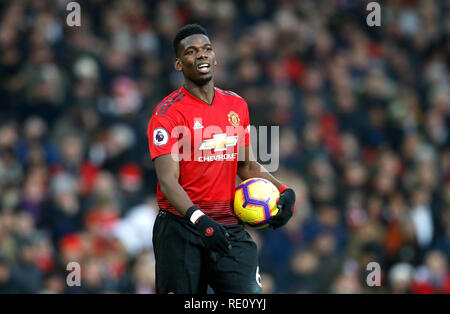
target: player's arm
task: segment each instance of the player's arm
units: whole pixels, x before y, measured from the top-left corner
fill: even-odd
[[[185,216],[188,209],[194,205],[186,192],[179,183],[179,162],[174,159],[171,154],[166,154],[158,157],[154,159],[154,163],[157,176],[161,191],[174,208],[182,215]]]
[[[179,162],[174,159],[171,154],[165,154],[154,159],[155,168],[161,191],[165,197],[177,211],[193,224],[197,229],[205,245],[210,249],[218,252],[223,255],[227,253],[230,247],[228,239],[228,234],[223,227],[201,211],[198,207],[194,205],[187,193],[179,183],[179,174],[180,176]]]
[[[265,179],[273,183],[277,187],[281,194],[277,205],[280,210],[277,214],[269,219],[268,223],[274,228],[278,228],[287,223],[293,214],[295,199],[295,192],[279,181],[274,177],[260,164],[254,158],[251,145],[243,146],[244,149],[240,149],[237,173],[240,178],[244,181],[248,179],[257,177]]]
[[[241,180],[244,181],[248,179],[257,177],[265,179],[271,182],[280,190],[283,184],[273,176],[259,163],[254,158],[252,150],[251,145],[248,145],[239,150],[239,157],[237,173]]]

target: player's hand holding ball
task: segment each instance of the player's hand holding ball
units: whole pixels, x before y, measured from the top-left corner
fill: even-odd
[[[206,215],[196,206],[191,206],[187,211],[185,217],[192,222],[197,229],[203,242],[207,248],[218,253],[222,255],[227,255],[231,246],[228,240],[229,235],[226,231],[224,227],[215,221],[210,217]]]
[[[276,229],[286,224],[293,215],[295,200],[295,194],[294,190],[290,189],[286,185],[282,185],[280,189],[280,198],[277,205],[279,212],[268,220],[269,225]]]

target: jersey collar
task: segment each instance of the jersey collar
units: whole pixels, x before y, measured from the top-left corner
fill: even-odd
[[[208,106],[212,106],[213,105],[216,98],[216,89],[214,86],[214,93],[213,98],[211,104],[208,104],[208,103],[193,95],[182,85],[181,88],[182,92],[186,94],[186,95],[199,102],[203,104]]]

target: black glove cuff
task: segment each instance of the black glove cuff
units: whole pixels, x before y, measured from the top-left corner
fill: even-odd
[[[295,197],[295,192],[291,189],[290,188],[285,190],[284,190],[282,194],[286,195],[286,196],[290,201],[295,202],[296,196]]]
[[[197,206],[194,205],[187,209],[187,210],[184,217],[189,220],[190,220],[191,217],[194,212],[199,209]]]
[[[191,223],[195,224],[201,216],[205,215],[204,214],[197,206],[193,205],[186,211],[185,218],[191,222]]]

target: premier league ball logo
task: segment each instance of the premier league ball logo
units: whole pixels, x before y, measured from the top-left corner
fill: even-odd
[[[158,131],[156,135],[156,137],[155,137],[157,142],[162,142],[164,140],[164,136],[162,132],[160,131]]]
[[[164,145],[168,142],[169,138],[168,132],[163,128],[158,128],[154,130],[153,135],[153,143],[158,146],[160,146]]]

